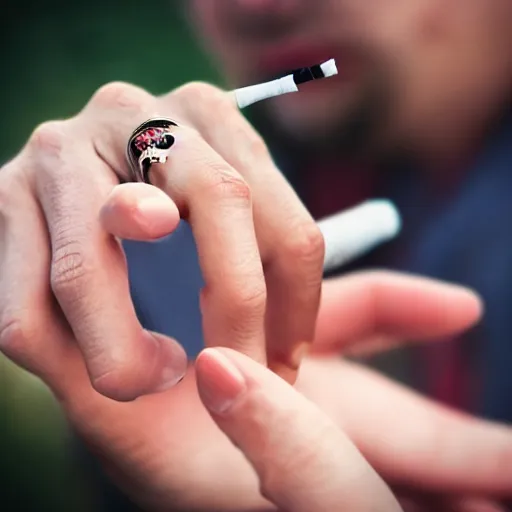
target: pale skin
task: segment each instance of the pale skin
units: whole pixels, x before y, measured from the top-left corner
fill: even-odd
[[[361,142],[361,151],[367,159],[371,147],[375,151],[374,158],[397,147],[407,148],[427,169],[451,167],[471,155],[494,120],[509,105],[512,82],[512,6],[509,0],[323,0],[190,0],[185,3],[198,34],[232,86],[254,83],[287,69],[311,64],[312,55],[320,60],[335,57],[341,75],[329,85],[306,87],[303,94],[277,98],[262,106],[272,128],[296,141],[316,155],[327,147],[337,156],[341,132],[362,112],[371,112],[370,120]]]
[[[374,347],[374,341],[428,339],[460,332],[478,320],[482,304],[471,291],[422,279],[382,273],[361,274],[322,284],[323,241],[309,215],[274,166],[261,139],[239,113],[227,93],[204,84],[189,84],[159,99],[133,86],[116,83],[103,87],[75,118],[41,125],[18,155],[2,169],[0,184],[3,243],[1,249],[0,349],[12,360],[42,378],[55,393],[74,428],[98,456],[117,483],[136,501],[151,510],[273,510],[276,506],[288,510],[324,510],[343,505],[349,510],[399,510],[399,505],[389,486],[425,491],[430,497],[456,501],[462,507],[487,506],[512,494],[512,431],[444,409],[338,357],[342,351]],[[207,286],[202,298],[205,338],[210,347],[229,347],[201,354],[194,373],[177,341],[143,330],[135,316],[129,294],[124,256],[117,237],[151,240],[173,231],[181,215],[191,221]],[[124,156],[126,139],[141,121],[155,115],[170,116],[179,122],[171,159],[151,172],[155,185],[120,183],[128,177]],[[266,363],[293,383],[305,343],[324,356],[306,360],[296,391],[262,364]],[[225,407],[226,391],[232,400],[234,391],[240,392],[230,409]],[[247,459],[222,435],[215,423],[238,445]],[[226,119],[224,123],[208,123],[209,116]],[[265,451],[270,438],[277,448]],[[322,288],[323,300],[316,323]],[[185,372],[185,381],[174,387]]]

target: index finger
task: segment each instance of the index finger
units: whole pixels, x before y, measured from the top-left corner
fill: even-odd
[[[262,139],[239,111],[233,95],[204,84],[195,84],[193,88],[186,86],[175,93],[181,99],[187,115],[210,145],[231,165],[240,172],[251,187],[254,199],[254,223],[264,269],[267,289],[267,306],[265,319],[268,366],[292,383],[296,378],[302,355],[313,339],[320,297],[323,270],[324,240],[321,231],[288,182],[276,167]],[[224,123],[212,122],[216,117],[223,116]]]

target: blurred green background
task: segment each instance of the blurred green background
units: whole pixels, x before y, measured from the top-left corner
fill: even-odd
[[[148,2],[121,0],[79,2],[48,0],[44,2],[12,2],[1,8],[0,21],[1,81],[0,164],[16,154],[35,126],[46,120],[69,117],[78,111],[98,87],[107,82],[121,80],[137,84],[154,93],[162,93],[190,80],[205,80],[218,83],[218,77],[191,37],[178,0],[155,0]],[[70,434],[51,395],[40,382],[17,369],[0,356],[0,511],[42,511],[65,510],[83,512],[102,510],[75,456]]]

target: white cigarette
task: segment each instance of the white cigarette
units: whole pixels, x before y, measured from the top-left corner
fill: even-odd
[[[314,80],[332,77],[338,73],[334,58],[315,66],[304,68],[299,68],[286,76],[275,80],[237,89],[233,91],[237,105],[241,109],[263,100],[290,93],[299,91],[299,86],[304,83]]]
[[[318,225],[324,237],[325,247],[324,272],[330,272],[364,255],[377,246],[396,237],[401,230],[401,219],[399,213],[393,203],[387,200],[371,200],[353,208],[318,221]]]

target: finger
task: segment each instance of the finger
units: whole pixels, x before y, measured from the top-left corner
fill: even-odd
[[[52,289],[75,335],[86,362],[93,386],[100,392],[117,400],[131,400],[142,394],[166,389],[180,380],[186,370],[187,360],[183,349],[173,341],[155,337],[140,327],[131,301],[124,254],[118,241],[104,230],[100,222],[100,210],[117,181],[114,173],[83,140],[82,128],[68,122],[45,125],[37,132],[31,148],[40,167],[35,174],[35,186],[46,218],[52,246],[51,279]]]
[[[266,335],[268,363],[270,367],[291,382],[295,380],[298,367],[306,345],[312,343],[320,298],[324,255],[324,242],[318,227],[291,187],[275,166],[263,141],[238,110],[232,95],[205,84],[191,84],[180,89],[171,95],[171,100],[178,99],[188,117],[210,145],[243,176],[251,188],[254,201],[254,218],[257,238],[264,266],[267,288]]]
[[[17,364],[48,382],[62,363],[63,342],[62,331],[59,324],[58,310],[52,302],[48,288],[47,277],[50,258],[49,242],[43,215],[37,203],[27,189],[16,164],[10,164],[2,169],[2,180],[0,186],[0,283],[1,292],[0,297],[0,351]]]
[[[197,359],[196,366],[198,389],[203,402],[218,425],[247,457],[258,473],[263,495],[285,510],[301,511],[340,510],[368,511],[372,510],[395,511],[399,510],[398,504],[385,484],[366,462],[349,440],[330,420],[280,378],[262,366],[238,353],[227,349],[211,349],[203,352]]]
[[[152,181],[175,200],[183,217],[189,221],[195,238],[201,268],[205,283],[201,296],[201,308],[203,316],[205,343],[211,346],[230,346],[262,362],[266,362],[264,327],[264,318],[266,299],[266,289],[260,255],[254,229],[251,190],[242,177],[193,131],[181,127],[177,134],[170,165],[154,165],[151,171]]]
[[[325,281],[313,350],[317,352],[325,352],[345,350],[362,351],[374,348],[381,349],[393,344],[398,340],[421,340],[451,335],[466,329],[475,323],[482,315],[482,303],[475,293],[463,287],[445,284],[430,279],[408,276],[390,272],[370,272],[353,274],[349,276]]]
[[[156,187],[141,183],[126,183],[115,187],[109,196],[101,211],[101,221],[105,230],[118,238],[131,240],[148,241],[158,239],[170,234],[177,228],[180,220],[178,208],[169,196]]]
[[[456,412],[441,406],[373,372],[358,365],[336,360],[329,364],[311,361],[303,367],[302,378],[311,385],[304,390],[310,389],[308,396],[326,407],[380,474],[385,474],[387,481],[393,484],[419,488],[437,493],[481,495],[499,498],[512,496],[512,429]],[[329,390],[337,390],[336,401],[332,400],[332,391],[325,395],[326,386]],[[344,388],[352,392],[343,392]]]

